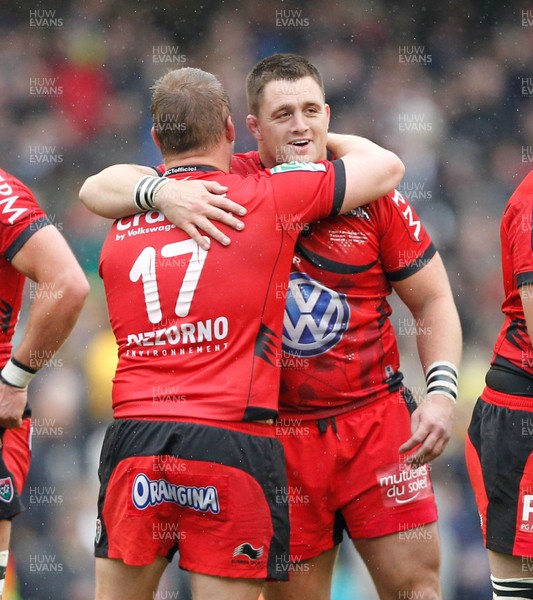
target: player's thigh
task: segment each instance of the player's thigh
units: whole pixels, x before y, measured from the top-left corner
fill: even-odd
[[[263,584],[263,580],[251,579],[242,579],[218,577],[197,573],[190,573],[191,587],[193,600],[257,600],[261,591]]]
[[[494,577],[502,579],[517,579],[531,576],[530,572],[527,568],[531,562],[531,560],[520,556],[514,556],[500,553],[488,550],[488,557],[491,573]]]
[[[96,558],[96,589],[95,600],[153,600],[161,577],[169,562],[163,557],[157,557],[151,564],[143,566],[129,566],[120,560],[104,558]]]
[[[333,570],[339,547],[335,547],[313,558],[297,563],[292,564],[290,568],[290,581],[279,583],[266,583],[263,590],[265,600],[330,600]]]
[[[397,533],[376,538],[354,540],[354,545],[367,566],[381,599],[386,600],[398,600],[399,594],[404,594],[408,597],[417,592],[422,593],[425,600],[434,600],[440,598],[440,585],[439,581],[440,561],[440,544],[437,523],[431,523],[408,530],[403,530]]]
[[[9,547],[11,532],[11,520],[0,520],[0,551],[7,550]]]

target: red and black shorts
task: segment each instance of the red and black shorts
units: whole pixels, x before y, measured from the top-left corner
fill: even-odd
[[[228,423],[221,427],[194,422],[116,420],[107,430],[102,449],[99,472],[101,486],[99,495],[95,553],[97,557],[119,559],[128,565],[139,566],[151,564],[158,555],[170,559],[179,550],[179,565],[184,569],[213,576],[278,580],[287,580],[289,541],[288,502],[279,497],[279,490],[287,486],[283,451],[272,426],[246,423]]]
[[[466,461],[479,512],[483,537],[487,548],[498,553],[533,558],[533,413],[531,398],[500,393],[486,387],[475,405],[466,441]]]
[[[0,520],[10,520],[25,509],[21,500],[21,496],[30,467],[31,453],[31,418],[27,417],[23,419],[21,427],[8,429],[0,429]]]
[[[354,539],[368,539],[411,530],[436,521],[438,516],[430,477],[430,465],[411,466],[399,452],[399,447],[411,437],[411,414],[417,405],[409,390],[403,389],[341,415],[319,421],[280,419],[277,423],[276,432],[285,449],[289,485],[281,496],[289,500],[291,531],[290,562],[305,561],[324,552],[341,543],[344,530]]]

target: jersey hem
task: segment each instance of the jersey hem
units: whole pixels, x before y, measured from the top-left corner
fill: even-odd
[[[303,421],[314,421],[326,418],[347,415],[358,410],[366,407],[371,404],[387,399],[392,395],[395,394],[404,387],[400,382],[397,387],[392,389],[388,388],[371,396],[361,399],[355,400],[349,404],[334,408],[317,408],[308,412],[294,409],[290,410],[285,410],[282,405],[279,408],[279,415],[278,420],[289,419],[297,419]]]

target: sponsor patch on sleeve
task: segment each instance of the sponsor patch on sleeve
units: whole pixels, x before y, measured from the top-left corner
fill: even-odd
[[[285,172],[298,171],[321,172],[325,172],[326,168],[325,164],[320,163],[308,162],[301,162],[291,161],[293,162],[284,163],[276,166],[270,169],[271,174],[283,173]]]

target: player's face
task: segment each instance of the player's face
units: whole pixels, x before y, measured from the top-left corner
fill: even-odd
[[[317,161],[327,159],[326,144],[330,112],[320,87],[312,77],[308,76],[295,81],[281,80],[271,81],[265,85],[257,116],[249,116],[247,120],[248,127],[258,142],[261,159],[266,168],[283,162],[298,161]]]

